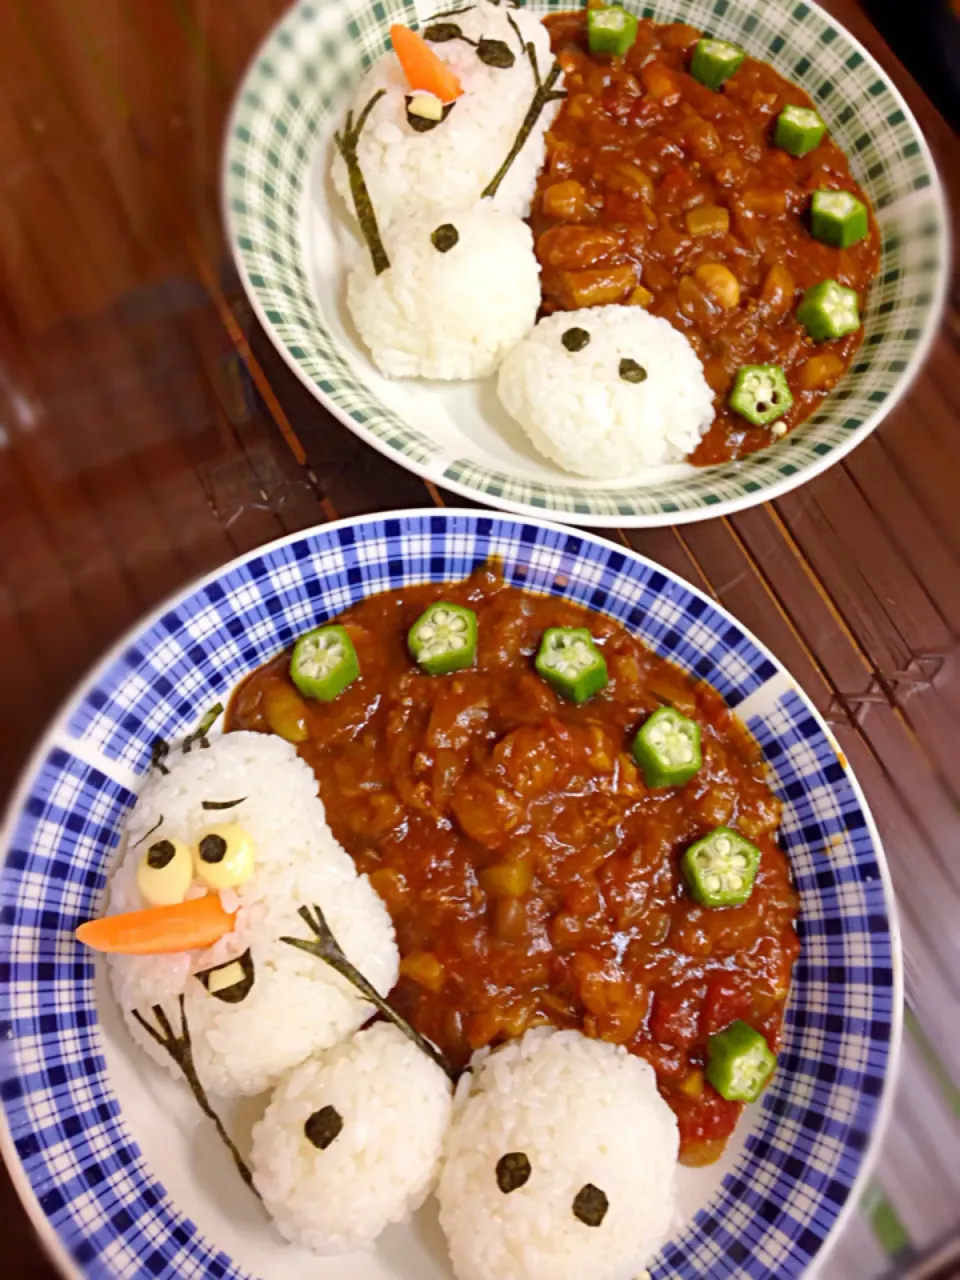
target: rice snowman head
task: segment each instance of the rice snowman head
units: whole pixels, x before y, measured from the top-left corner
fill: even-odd
[[[703,365],[687,338],[664,318],[652,315],[639,306],[610,305],[555,313],[540,320],[532,331],[507,354],[499,371],[498,394],[507,411],[521,424],[538,450],[568,470],[587,477],[624,479],[647,467],[686,460],[714,419],[713,392],[705,378]]]
[[[421,1204],[435,1184],[451,1111],[451,1083],[442,1068],[393,1025],[379,1022],[327,1052],[315,1056],[294,1069],[275,1090],[264,1116],[254,1128],[251,1165],[255,1186],[282,1234],[289,1240],[325,1255],[369,1246],[387,1225],[403,1220]]]
[[[632,1280],[672,1226],[676,1215],[674,1181],[679,1142],[676,1118],[658,1093],[653,1068],[621,1046],[587,1038],[579,1032],[538,1028],[486,1055],[478,1055],[459,1088],[438,1189],[441,1222],[459,1280],[575,1280],[588,1275],[595,1280]]]
[[[436,208],[399,220],[383,231],[383,244],[390,266],[378,273],[369,255],[362,255],[347,277],[347,303],[357,329],[382,372],[388,376],[448,379],[484,377],[496,369],[508,351],[532,329],[540,301],[539,270],[530,229],[519,219],[482,202],[469,209]]]
[[[217,737],[208,748],[168,757],[169,773],[149,778],[128,823],[120,860],[110,885],[108,914],[154,911],[160,923],[164,908],[194,901],[222,911],[221,935],[203,949],[151,955],[116,954],[108,957],[112,986],[132,1035],[157,1061],[171,1067],[171,1060],[133,1014],[151,1020],[154,1006],[160,1006],[177,1026],[181,996],[197,1073],[205,1088],[225,1096],[258,1094],[312,1053],[334,1045],[369,1019],[372,1009],[336,971],[281,939],[305,935],[298,909],[319,904],[342,948],[382,995],[396,983],[399,959],[388,913],[365,876],[358,876],[349,855],[337,844],[327,826],[314,775],[288,742],[273,736],[240,732]]]
[[[358,118],[367,104],[376,99],[358,142],[356,157],[381,224],[387,226],[399,217],[439,207],[470,207],[486,194],[499,209],[526,217],[544,155],[544,134],[556,113],[558,70],[548,86],[553,63],[548,32],[535,15],[516,10],[509,4],[478,0],[424,22],[422,40],[459,82],[460,95],[445,101],[414,86],[395,52],[388,53],[370,69],[356,93],[353,111]],[[337,189],[353,213],[349,171],[342,153],[334,157],[333,178]],[[504,173],[500,173],[516,143],[539,90],[540,111]]]

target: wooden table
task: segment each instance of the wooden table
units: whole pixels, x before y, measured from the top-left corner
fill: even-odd
[[[145,610],[195,576],[275,536],[340,516],[449,499],[356,441],[295,382],[254,321],[225,250],[219,217],[217,179],[221,130],[237,78],[285,0],[13,0],[0,8],[0,719],[0,798],[6,795],[44,725],[84,669]],[[953,1273],[951,1245],[960,1242],[960,700],[960,321],[955,296],[928,364],[903,404],[851,457],[796,493],[737,517],[671,529],[611,534],[713,594],[777,653],[826,715],[866,790],[886,843],[900,902],[905,937],[908,1032],[894,1118],[866,1199],[841,1240],[828,1271],[844,1278]],[[960,209],[960,143],[853,0],[827,4],[890,72],[920,120]],[[1,1171],[5,1276],[52,1275]]]

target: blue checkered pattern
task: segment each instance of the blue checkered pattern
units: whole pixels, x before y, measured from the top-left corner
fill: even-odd
[[[192,589],[141,628],[125,651],[67,707],[15,820],[0,887],[0,1097],[20,1159],[45,1214],[86,1275],[240,1278],[241,1272],[181,1215],[154,1179],[126,1130],[106,1077],[95,1010],[91,965],[71,937],[76,924],[98,912],[107,863],[134,795],[113,777],[145,769],[155,737],[179,738],[196,724],[199,713],[299,633],[371,593],[425,580],[458,579],[489,560],[499,560],[508,582],[578,601],[621,620],[660,653],[716,686],[733,707],[751,699],[745,710],[785,807],[783,836],[802,896],[802,950],[787,1016],[782,1061],[739,1163],[709,1206],[665,1249],[651,1270],[655,1280],[685,1277],[786,1277],[800,1274],[818,1250],[853,1188],[876,1115],[891,1051],[897,983],[877,838],[822,724],[803,698],[777,678],[776,664],[726,614],[687,585],[630,553],[588,536],[489,514],[444,511],[334,525],[261,549]]]

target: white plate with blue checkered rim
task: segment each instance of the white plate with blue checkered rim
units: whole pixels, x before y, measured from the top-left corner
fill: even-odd
[[[12,1176],[52,1254],[66,1275],[240,1280],[240,1276],[426,1280],[450,1275],[432,1218],[386,1232],[374,1254],[311,1263],[282,1243],[247,1200],[230,1166],[199,1137],[184,1090],[149,1067],[124,1035],[93,961],[72,939],[77,924],[98,914],[119,832],[156,738],[182,737],[205,709],[304,630],[370,594],[417,582],[457,579],[494,557],[513,584],[571,599],[619,620],[659,653],[715,686],[745,722],[763,750],[784,814],[781,835],[801,896],[801,952],[788,1005],[778,1071],[760,1104],[748,1110],[721,1165],[706,1171],[680,1170],[686,1222],[650,1265],[651,1279],[798,1276],[812,1268],[855,1200],[885,1119],[899,1045],[902,974],[895,906],[879,838],[862,794],[823,720],[775,658],[727,613],[683,581],[627,550],[570,529],[488,513],[431,510],[339,522],[289,537],[242,557],[182,592],[126,636],[79,689],[51,728],[26,771],[4,832],[0,903],[0,1139]]]

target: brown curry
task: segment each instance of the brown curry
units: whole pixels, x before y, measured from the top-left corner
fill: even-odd
[[[799,159],[772,143],[772,124],[784,105],[812,106],[811,98],[768,65],[749,57],[718,92],[699,84],[688,72],[691,50],[703,33],[688,25],[640,20],[638,38],[623,58],[594,57],[587,51],[586,12],[551,15],[545,20],[564,73],[567,98],[547,136],[547,160],[538,182],[531,221],[540,262],[545,312],[616,303],[640,305],[670,321],[694,346],[715,396],[716,419],[689,460],[702,466],[739,458],[772,443],[770,428],[752,426],[726,403],[739,366],[773,364],[782,366],[795,401],[773,435],[807,419],[850,367],[863,332],[815,344],[794,314],[803,291],[830,278],[857,291],[862,315],[867,288],[878,269],[881,239],[872,216],[867,238],[844,250],[813,240],[807,224],[810,194],[818,188],[850,191],[870,206],[851,174],[846,156],[827,134],[816,148]]]
[[[691,681],[609,618],[560,600],[512,589],[487,570],[463,583],[421,586],[368,598],[339,617],[357,651],[362,676],[330,703],[301,698],[288,676],[289,654],[248,676],[232,697],[227,727],[282,733],[315,770],[332,830],[389,905],[403,962],[391,1003],[459,1064],[474,1051],[547,1022],[625,1045],[654,1065],[661,1092],[679,1118],[683,1159],[694,1164],[717,1158],[741,1111],[703,1080],[706,1037],[742,1016],[776,1045],[798,941],[793,927],[798,905],[786,858],[775,843],[780,813],[756,745],[711,687]],[[754,891],[745,906],[716,910],[698,906],[683,887],[678,858],[690,843],[721,823],[733,826],[762,850]],[[697,719],[702,733],[703,767],[691,783],[649,791],[629,752],[633,733],[664,702]],[[580,707],[560,699],[535,672],[532,659],[546,627],[589,627],[610,669],[608,688]],[[479,618],[477,661],[474,668],[438,678],[423,674],[406,652],[407,631],[427,605],[440,599],[470,606]]]

